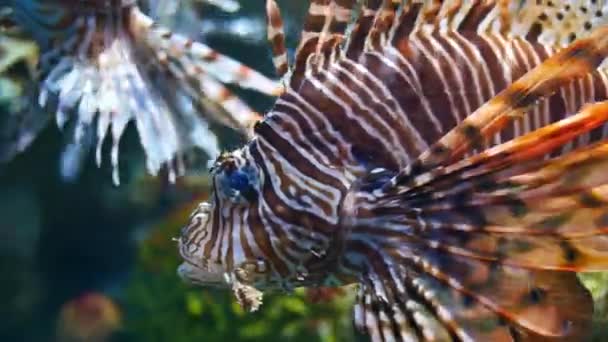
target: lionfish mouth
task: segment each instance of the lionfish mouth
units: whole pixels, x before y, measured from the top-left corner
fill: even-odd
[[[213,285],[218,286],[226,284],[225,275],[227,271],[220,263],[210,261],[205,258],[201,249],[202,242],[207,236],[208,232],[207,225],[211,209],[211,205],[203,201],[191,215],[188,225],[182,228],[181,235],[178,240],[179,244],[179,252],[184,261],[178,268],[177,274],[185,281],[193,284],[206,285]]]
[[[185,282],[196,285],[211,286],[221,287],[222,286],[227,286],[225,274],[227,274],[221,268],[213,269],[208,267],[204,268],[186,261],[184,261],[178,268],[177,273],[180,278]]]

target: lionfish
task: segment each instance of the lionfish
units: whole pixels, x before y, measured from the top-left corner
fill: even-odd
[[[191,148],[200,148],[214,159],[219,155],[220,148],[216,137],[209,127],[208,119],[232,128],[247,136],[251,136],[253,123],[260,119],[258,114],[224,85],[231,84],[272,96],[279,94],[283,90],[279,83],[229,57],[219,53],[208,46],[162,27],[140,10],[136,0],[1,0],[0,5],[9,5],[13,20],[30,33],[41,47],[41,55],[39,63],[41,85],[36,100],[42,108],[56,109],[56,120],[60,129],[72,122],[74,134],[73,144],[77,150],[86,149],[87,143],[96,141],[96,162],[100,165],[102,145],[107,135],[112,135],[111,163],[113,167],[113,181],[118,184],[119,141],[129,122],[134,121],[146,156],[146,165],[149,172],[154,175],[163,167],[167,167],[171,180],[183,170],[182,153]],[[208,2],[229,10],[238,10],[238,2],[213,0]],[[34,135],[27,126],[20,135]],[[158,0],[150,0],[149,6],[161,6]]]
[[[184,261],[177,271],[182,278],[197,284],[230,286],[241,305],[253,311],[261,304],[262,290],[359,284],[354,315],[355,326],[367,332],[373,341],[498,341],[552,339],[580,340],[587,333],[593,310],[592,298],[577,278],[577,272],[608,270],[608,139],[608,70],[601,65],[608,53],[607,6],[604,1],[478,1],[312,0],[293,63],[286,58],[280,12],[274,0],[268,0],[269,32],[278,71],[286,73],[285,90],[268,113],[255,125],[253,138],[242,148],[220,156],[212,169],[213,194],[193,212],[177,243]]]

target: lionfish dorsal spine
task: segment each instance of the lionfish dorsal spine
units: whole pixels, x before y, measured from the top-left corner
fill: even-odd
[[[289,70],[289,62],[287,53],[284,23],[281,14],[280,10],[275,0],[267,0],[266,3],[267,29],[267,38],[271,46],[273,62],[277,75],[281,78],[287,74]]]
[[[298,84],[300,77],[309,70],[315,69],[327,64],[336,57],[335,54],[344,40],[344,35],[348,27],[355,4],[355,0],[314,0],[311,1],[301,34],[299,43],[296,49],[293,74],[291,80],[292,86]]]
[[[371,29],[370,29],[365,42],[366,50],[380,49],[382,46],[386,46],[390,40],[390,36],[393,31],[395,20],[400,3],[399,1],[386,0],[382,2],[380,6],[373,10],[376,12]]]
[[[342,69],[344,76],[374,79],[373,73],[380,73],[386,68],[402,77],[409,92],[414,92],[416,99],[392,93],[376,102],[390,106],[392,112],[406,113],[400,120],[411,127],[406,136],[414,137],[406,145],[419,146],[407,152],[410,158],[425,151],[426,147],[511,82],[549,56],[564,43],[561,39],[550,40],[542,37],[565,35],[564,30],[550,24],[542,25],[544,10],[551,11],[553,5],[531,4],[514,6],[504,1],[461,2],[457,1],[416,1],[404,3],[397,1],[315,1],[311,3],[297,54],[291,89],[299,89],[303,78],[314,83],[317,71],[327,72],[328,64],[321,51],[331,52],[335,45],[323,46],[331,36],[343,36],[343,30],[328,31],[340,11],[359,13],[343,46],[344,57],[330,60],[333,67]],[[513,123],[513,134],[518,135],[529,131],[543,122],[559,116],[558,111],[548,115],[550,108],[561,106],[570,113],[582,102],[602,97],[601,85],[603,76],[599,71],[597,75],[589,76],[581,90],[559,89],[562,98],[545,96],[538,98],[544,104],[533,108],[533,119],[525,116],[523,130],[519,123]],[[584,22],[585,30],[602,25],[602,4],[582,4],[576,13],[572,11],[563,14],[565,20]],[[437,87],[420,76],[437,80],[445,94],[443,98],[429,96]],[[511,133],[497,133],[488,139],[491,144],[507,139]],[[417,117],[406,112],[412,105],[422,107],[425,115]],[[471,82],[476,96],[465,96],[464,90]],[[377,66],[367,62],[376,58],[381,59],[380,69],[371,70]],[[532,13],[538,15],[539,22],[529,23],[524,19],[531,17]],[[377,92],[368,81],[362,90]],[[366,60],[359,60],[363,53]],[[565,80],[564,88],[570,84]],[[360,92],[354,91],[352,98]],[[421,135],[426,137],[413,139]]]
[[[598,27],[588,38],[579,40],[570,46],[559,51],[541,64],[516,81],[469,116],[421,155],[417,161],[405,169],[403,173],[395,178],[391,185],[400,183],[399,179],[404,179],[414,170],[427,169],[459,158],[470,149],[482,143],[479,139],[490,136],[498,132],[514,119],[528,114],[530,109],[537,105],[540,99],[554,94],[559,88],[570,85],[574,81],[586,78],[602,64],[608,54],[608,41],[606,37],[608,26]]]

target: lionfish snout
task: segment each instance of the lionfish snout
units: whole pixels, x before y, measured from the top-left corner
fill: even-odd
[[[211,285],[221,285],[224,281],[224,275],[226,271],[220,263],[210,261],[204,254],[204,246],[209,236],[212,209],[210,203],[202,202],[192,214],[188,225],[182,228],[180,237],[178,241],[180,254],[184,261],[178,268],[178,275],[184,280],[191,283]]]

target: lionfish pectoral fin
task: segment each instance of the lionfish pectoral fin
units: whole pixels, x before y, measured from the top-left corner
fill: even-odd
[[[400,278],[395,285],[386,281],[379,281],[376,276],[367,275],[362,278],[360,283],[353,314],[355,327],[361,332],[367,333],[373,342],[388,341],[411,341],[428,340],[445,341],[450,340],[450,334],[436,315],[420,297],[410,295],[403,289],[398,289],[398,284],[403,286]]]
[[[412,186],[390,194],[378,206],[377,215],[395,214],[406,209],[406,222],[417,230],[410,238],[427,247],[448,253],[501,264],[534,269],[569,271],[595,271],[608,269],[608,241],[605,235],[608,229],[608,144],[605,140],[550,159],[550,154],[570,141],[608,122],[608,101],[587,106],[577,114],[453,164],[414,177],[411,181]],[[401,199],[398,205],[393,204],[396,197]]]
[[[420,250],[420,258],[413,260],[401,260],[397,257],[394,261],[409,266],[407,271],[398,271],[389,267],[362,278],[354,313],[355,326],[369,334],[372,341],[506,341],[547,339],[564,340],[577,340],[586,335],[593,308],[591,297],[573,273],[531,270],[516,268],[444,254],[436,251]]]
[[[455,334],[465,340],[464,336],[471,336],[473,340],[494,340],[485,338],[494,334],[506,336],[507,329],[515,339],[536,340],[543,338],[578,340],[587,335],[593,311],[593,303],[590,295],[574,273],[565,272],[536,270],[509,266],[427,250],[423,255],[421,269],[428,276],[419,278],[415,286],[428,297],[430,302],[436,302],[435,306],[451,313],[446,315],[446,321],[453,320]]]
[[[257,311],[262,304],[263,294],[261,291],[250,285],[245,284],[235,280],[232,284],[232,289],[233,293],[242,309],[248,312],[253,312]]]
[[[457,162],[438,167],[410,179],[409,186],[383,195],[370,211],[359,214],[375,219],[361,219],[352,232],[367,239],[359,244],[380,247],[366,250],[367,254],[380,250],[372,262],[371,275],[362,280],[363,288],[357,308],[358,325],[366,327],[378,342],[386,339],[381,331],[397,331],[396,318],[386,319],[388,307],[372,303],[379,300],[401,305],[399,311],[391,308],[394,318],[405,312],[407,300],[413,300],[425,307],[423,316],[430,312],[450,336],[463,340],[518,340],[559,339],[578,340],[586,335],[594,306],[588,292],[579,282],[575,272],[608,270],[608,240],[605,235],[608,227],[608,145],[606,140],[551,157],[556,149],[608,122],[608,102],[599,102],[585,107],[577,114]],[[416,326],[416,312],[411,312],[407,321],[412,327]],[[423,336],[424,328],[417,328],[418,335]],[[368,222],[377,222],[376,226],[367,228]],[[369,210],[370,204],[361,207]],[[379,322],[392,328],[384,328]]]

